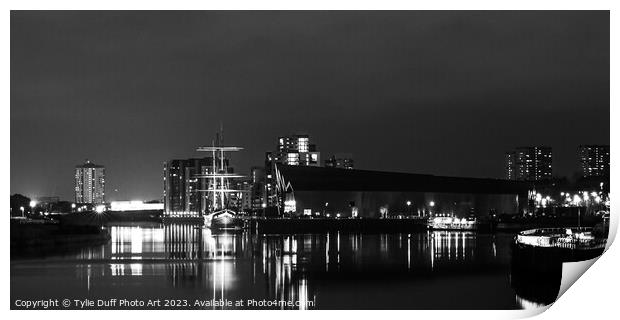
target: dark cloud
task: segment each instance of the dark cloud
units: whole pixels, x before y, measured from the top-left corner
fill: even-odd
[[[300,131],[309,132],[324,156],[333,152],[352,152],[360,168],[469,176],[502,177],[503,152],[518,145],[543,144],[554,146],[556,173],[570,176],[576,169],[576,147],[583,143],[609,143],[609,13],[593,11],[539,12],[56,12],[15,12],[11,13],[11,192],[72,198],[72,166],[88,158],[107,167],[108,195],[118,198],[160,198],[163,160],[194,156],[194,146],[208,144],[222,121],[227,141],[248,148],[235,159],[238,171],[247,171],[250,165],[262,164],[264,151],[273,149],[278,135]]]

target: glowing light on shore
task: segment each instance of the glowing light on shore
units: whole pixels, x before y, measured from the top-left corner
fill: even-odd
[[[110,206],[112,211],[129,211],[152,210],[164,210],[164,203],[145,203],[142,201],[138,201],[132,200],[134,201],[112,201]]]
[[[97,205],[95,208],[95,212],[99,214],[103,213],[104,211],[105,213],[106,207],[105,205]]]

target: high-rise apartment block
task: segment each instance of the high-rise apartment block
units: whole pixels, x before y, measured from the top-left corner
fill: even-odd
[[[75,202],[79,204],[101,204],[105,203],[105,170],[104,166],[94,164],[88,160],[83,164],[75,167]]]
[[[610,150],[609,145],[580,145],[578,151],[579,159],[582,175],[584,177],[609,177],[610,171]]]
[[[547,180],[552,178],[552,148],[544,146],[535,146],[531,147],[519,147],[513,152],[509,152],[505,154],[505,169],[506,179],[512,180],[529,181],[538,181]]]
[[[267,154],[267,161],[275,163],[290,165],[315,166],[320,166],[320,152],[317,151],[315,145],[310,143],[310,139],[308,135],[293,135],[291,136],[283,136],[278,138],[277,150],[275,152]]]
[[[516,180],[516,152],[507,152],[505,155],[505,178],[508,180]]]
[[[169,213],[181,213],[197,215],[203,213],[207,210],[209,199],[204,191],[208,188],[207,183],[205,179],[199,179],[196,175],[207,174],[212,174],[214,165],[212,156],[203,158],[177,159],[164,162],[164,169],[163,173],[164,181],[164,212]],[[224,159],[224,164],[232,174],[232,168],[228,167],[228,159]]]

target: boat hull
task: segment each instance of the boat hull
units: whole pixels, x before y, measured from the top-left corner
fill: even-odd
[[[213,230],[236,231],[242,231],[244,228],[244,224],[242,219],[237,218],[234,218],[230,219],[213,219],[209,228]]]

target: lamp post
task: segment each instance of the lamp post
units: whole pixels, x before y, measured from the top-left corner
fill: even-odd
[[[429,204],[429,205],[431,208],[429,211],[429,215],[433,216],[431,215],[433,215],[432,209],[435,205],[435,202],[434,201],[430,201]]]
[[[20,206],[20,210],[22,214],[22,217],[24,217],[24,207],[22,206]]]
[[[411,212],[410,208],[411,204],[411,201],[408,200],[406,201],[407,209],[408,216],[411,216]]]
[[[30,201],[29,206],[30,204],[31,211],[31,215],[35,214],[34,213],[34,208],[36,207],[37,203],[36,201]]]

